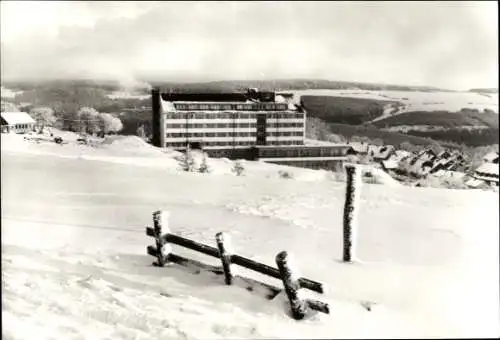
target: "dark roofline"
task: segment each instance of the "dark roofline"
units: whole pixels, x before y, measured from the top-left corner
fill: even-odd
[[[161,97],[164,101],[168,101],[172,102],[177,101],[181,101],[214,102],[245,102],[250,98],[244,93],[161,93]]]

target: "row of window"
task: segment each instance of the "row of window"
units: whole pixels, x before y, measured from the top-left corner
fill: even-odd
[[[203,128],[208,128],[206,129],[215,128],[256,128],[257,124],[255,123],[202,123],[188,124],[190,125],[184,124],[175,124],[168,123],[166,125],[166,129],[180,129]],[[300,122],[291,122],[293,123],[285,122],[281,122],[279,123],[272,123],[266,124],[266,127],[271,128],[283,128],[294,127],[301,128],[305,125]]]
[[[17,128],[24,129],[30,128],[34,125],[32,124],[15,124],[16,129]]]
[[[193,132],[189,133],[181,132],[177,132],[167,133],[166,136],[168,138],[178,138],[199,137],[208,137],[206,138],[215,137],[255,137],[257,132],[228,132]],[[281,132],[268,132],[266,136],[278,136],[276,137],[283,136],[303,136],[303,131],[285,132],[279,131]]]
[[[274,110],[272,111],[281,110],[287,110],[288,106],[287,104],[269,103],[259,103],[255,104],[174,104],[175,109],[180,110],[219,110],[217,111],[226,110],[242,110],[251,111]]]
[[[233,112],[210,113],[204,112],[185,112],[179,113],[169,112],[165,114],[165,119],[211,119],[209,120],[218,119],[251,119],[256,117],[256,114],[249,113]],[[266,114],[266,118],[271,119],[304,119],[304,113],[282,112],[279,113],[272,113]]]
[[[270,149],[264,149],[259,151],[259,156],[263,158],[286,157],[331,157],[344,156],[346,151],[342,148],[326,147],[328,148],[303,148],[288,150],[282,151],[284,150]]]
[[[214,142],[203,142],[203,146],[218,146],[222,147],[237,146],[254,146],[256,141],[216,141]],[[293,140],[289,141],[268,141],[265,145],[301,145],[303,141],[296,141]],[[186,146],[186,142],[167,142],[165,147],[179,148],[183,148]]]

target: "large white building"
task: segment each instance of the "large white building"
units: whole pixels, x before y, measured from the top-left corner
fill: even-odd
[[[153,89],[153,141],[156,146],[183,149],[187,145],[204,149],[215,148],[262,146],[267,145],[304,145],[306,111],[300,106],[288,101],[284,96],[277,95],[273,92],[259,92],[253,88],[245,93],[182,94],[168,93],[161,93]]]

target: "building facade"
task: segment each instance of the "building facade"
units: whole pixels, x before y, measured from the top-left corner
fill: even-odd
[[[306,113],[301,106],[286,101],[284,97],[277,96],[272,92],[259,92],[255,90],[250,90],[246,93],[185,94],[161,93],[157,90],[153,90],[153,142],[156,146],[183,149],[188,145],[195,148],[233,148],[272,145],[303,145],[305,137],[305,125]]]

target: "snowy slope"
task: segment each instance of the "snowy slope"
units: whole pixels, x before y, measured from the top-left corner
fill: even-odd
[[[3,334],[6,339],[99,339],[296,338],[466,337],[499,336],[498,287],[498,195],[489,192],[418,189],[401,186],[363,185],[360,220],[359,255],[362,262],[354,265],[340,264],[342,211],[344,184],[330,180],[300,181],[262,175],[270,172],[254,170],[252,176],[238,177],[229,174],[209,175],[168,171],[166,166],[131,166],[104,159],[115,154],[108,149],[100,149],[99,160],[54,157],[29,144],[31,155],[10,139],[10,150],[5,149],[2,135],[2,196]],[[286,302],[282,294],[271,302],[238,287],[225,287],[220,277],[193,274],[179,267],[161,268],[151,267],[152,258],[146,255],[145,247],[153,241],[144,234],[144,227],[151,224],[151,213],[159,208],[171,211],[170,227],[175,233],[213,245],[215,232],[229,231],[237,253],[273,266],[276,252],[287,250],[294,254],[302,275],[325,283],[330,289],[321,299],[330,303],[332,315],[315,315],[301,323],[286,316]],[[216,260],[175,247],[175,252],[216,265]],[[370,312],[363,308],[362,301],[372,301],[376,305]],[[255,278],[280,286],[278,281],[253,274]],[[267,168],[266,164],[252,163],[255,168]]]
[[[490,109],[497,113],[499,112],[498,94],[484,94],[472,92],[431,92],[409,91],[377,91],[355,90],[357,89],[346,90],[310,89],[308,90],[287,91],[294,93],[294,101],[300,101],[300,96],[308,95],[329,96],[334,96],[371,99],[398,102],[401,104],[398,108],[397,112],[393,112],[393,107],[388,107],[384,114],[373,121],[375,121],[406,112],[415,111],[443,111],[457,112],[464,108],[477,109],[481,111],[485,109]]]

